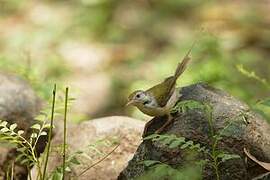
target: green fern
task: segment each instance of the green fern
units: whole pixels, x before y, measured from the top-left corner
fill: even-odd
[[[184,149],[197,150],[195,151],[207,153],[209,151],[203,146],[202,146],[198,143],[194,143],[193,141],[189,140],[187,140],[183,137],[176,137],[176,135],[167,135],[153,134],[144,138],[144,140],[152,140],[153,142],[157,142],[165,146],[166,146],[171,149],[177,148]]]

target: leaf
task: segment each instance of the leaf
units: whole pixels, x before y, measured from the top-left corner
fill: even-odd
[[[10,125],[10,130],[14,131],[16,129],[17,125],[15,122],[14,124]]]
[[[9,131],[9,129],[5,127],[0,130],[2,133],[5,133]]]
[[[55,172],[52,174],[52,180],[62,180],[63,176],[63,173]]]
[[[181,147],[181,149],[184,149],[188,147],[189,145],[185,143],[185,145],[184,143]]]
[[[188,141],[180,147],[182,148],[180,149],[184,149],[188,147],[189,146],[193,146],[193,141]]]
[[[174,140],[169,146],[169,148],[173,149],[174,148],[178,147],[181,143],[177,140]]]
[[[41,128],[40,124],[34,124],[34,125],[30,127],[33,129],[41,130],[39,129]]]
[[[67,166],[65,169],[66,172],[71,172],[71,169]]]
[[[71,158],[70,162],[74,164],[79,165],[81,164],[76,157],[72,157],[74,158]]]
[[[51,127],[50,124],[46,124],[45,123],[44,128],[48,128],[49,129]]]
[[[37,133],[32,133],[31,136],[31,138],[36,138],[37,137]]]
[[[166,135],[159,135],[159,136],[153,139],[152,141],[156,141],[161,142],[167,139],[169,137]]]
[[[144,138],[143,139],[143,140],[147,140],[159,137],[161,135],[156,134],[152,134]]]
[[[46,119],[46,114],[41,114],[37,116],[36,115],[35,120],[42,122],[44,122]]]
[[[229,160],[232,159],[240,158],[240,156],[236,154],[231,154],[221,153],[216,156],[219,158],[221,158],[221,161],[224,162]]]
[[[205,152],[205,153],[209,151],[207,150],[206,149],[204,146],[198,149],[199,152]]]
[[[167,145],[171,143],[175,138],[176,140],[176,136],[171,136],[166,138],[165,138],[161,143],[165,145]]]
[[[83,153],[80,155],[82,156],[88,159],[88,160],[92,160],[93,158],[88,155],[89,154]]]
[[[244,151],[247,156],[252,160],[265,169],[269,171],[270,171],[270,163],[263,162],[258,160],[252,155],[249,153],[249,151],[245,148],[244,147]]]
[[[20,130],[17,132],[20,137],[24,132],[23,130],[22,130]]]
[[[172,142],[169,146],[169,148],[175,148],[181,145],[185,142],[185,138],[183,137],[179,137],[181,138],[178,138]]]
[[[5,121],[4,121],[0,123],[0,127],[6,127],[8,123]]]
[[[24,159],[19,163],[23,164],[23,165],[28,163],[29,161],[30,160],[26,158]]]
[[[46,131],[42,131],[40,134],[40,136],[46,136],[47,134],[47,132]]]
[[[23,152],[27,149],[25,147],[22,147],[15,149],[19,152]]]
[[[200,147],[200,144],[195,144],[195,145],[190,148],[193,149],[198,149],[199,151]]]
[[[94,146],[92,145],[88,147],[90,148],[88,149],[91,149],[96,153],[100,155],[104,154]]]

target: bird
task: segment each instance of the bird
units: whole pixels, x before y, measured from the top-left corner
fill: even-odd
[[[167,115],[167,120],[159,129],[154,132],[158,134],[162,132],[167,126],[171,124],[173,119],[171,114],[171,110],[175,105],[178,101],[181,96],[179,88],[176,88],[176,84],[177,80],[180,76],[185,70],[191,59],[190,54],[195,44],[195,40],[192,45],[188,51],[185,55],[181,62],[179,62],[176,69],[174,74],[172,76],[168,77],[162,82],[146,90],[137,90],[131,93],[128,97],[126,106],[132,105],[138,108],[142,112],[147,115],[155,117],[158,117]],[[145,132],[150,124],[153,122],[149,121],[145,126]]]

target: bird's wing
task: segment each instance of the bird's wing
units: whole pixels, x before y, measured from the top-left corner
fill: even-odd
[[[174,76],[172,76],[167,78],[162,82],[163,83],[158,84],[147,90],[145,91],[148,93],[154,96],[156,100],[160,107],[161,107],[165,106],[168,100],[168,99],[171,95],[173,91],[171,87],[174,80]]]

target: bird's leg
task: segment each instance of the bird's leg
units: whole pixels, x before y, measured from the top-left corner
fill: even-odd
[[[155,133],[159,134],[161,132],[169,125],[173,122],[173,118],[170,113],[170,111],[175,105],[181,96],[180,91],[182,89],[178,88],[174,90],[174,92],[168,101],[165,107],[166,111],[167,111],[168,117],[167,121],[164,123],[162,127],[155,131]]]
[[[173,118],[169,113],[167,121],[164,123],[162,127],[161,127],[157,130],[154,132],[157,134],[161,133],[163,130],[173,122]]]

